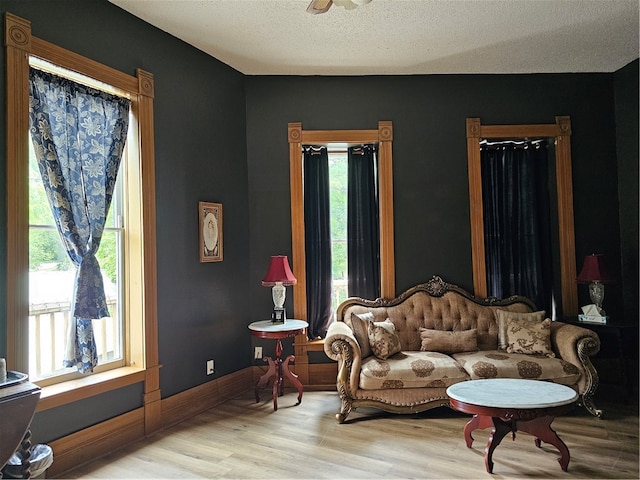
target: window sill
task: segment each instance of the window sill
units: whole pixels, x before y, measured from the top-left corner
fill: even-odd
[[[304,334],[302,340],[296,340],[296,345],[300,347],[306,351],[324,351],[324,339],[320,339],[310,340]]]
[[[67,404],[113,390],[144,381],[146,373],[145,368],[135,367],[123,367],[90,375],[80,379],[76,379],[53,385],[42,387],[41,392],[41,396],[35,412],[39,412]]]

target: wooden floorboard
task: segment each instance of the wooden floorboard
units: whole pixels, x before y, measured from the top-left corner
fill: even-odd
[[[461,431],[470,417],[443,407],[414,415],[387,414],[367,407],[351,412],[348,423],[339,425],[334,418],[340,404],[335,392],[305,392],[301,404],[295,407],[297,392],[292,391],[279,398],[279,408],[276,413],[269,398],[257,403],[251,391],[142,441],[114,452],[65,474],[64,478],[100,479],[113,478],[159,479],[166,478],[326,479],[453,478],[469,479],[480,478],[511,479],[531,478],[550,479],[639,479],[638,404],[606,404],[606,417],[596,419],[579,406],[567,416],[557,418],[552,426],[569,448],[571,456],[568,472],[562,471],[557,460],[559,456],[555,447],[545,444],[540,448],[535,448],[533,436],[519,432],[513,442],[508,435],[494,452],[494,475],[485,472],[483,454],[490,430],[475,431],[473,448],[467,449]]]

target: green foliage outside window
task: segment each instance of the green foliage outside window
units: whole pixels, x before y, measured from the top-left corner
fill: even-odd
[[[329,152],[330,201],[330,225],[332,244],[332,273],[333,287],[332,304],[334,311],[340,303],[348,297],[347,281],[348,276],[347,231],[347,196],[348,174],[348,164],[346,152]]]
[[[31,227],[29,233],[29,271],[46,270],[52,270],[65,271],[73,268],[70,260],[63,246],[57,231],[33,151],[30,148],[29,165],[29,223]],[[104,231],[97,257],[102,270],[112,282],[116,282],[117,263],[116,240],[115,232]],[[114,214],[110,211],[106,224],[108,226],[114,226]]]
[[[330,183],[330,224],[332,243],[332,275],[334,280],[343,279],[347,279],[347,186],[348,182],[347,171],[347,158],[346,154],[330,155],[329,154]]]

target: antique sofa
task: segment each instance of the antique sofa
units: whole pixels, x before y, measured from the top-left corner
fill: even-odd
[[[600,350],[600,340],[595,332],[582,327],[546,319],[543,311],[535,312],[535,305],[525,297],[515,296],[504,299],[480,299],[435,275],[430,281],[410,288],[396,298],[371,300],[350,297],[338,307],[336,321],[330,325],[324,344],[326,355],[338,362],[337,389],[341,402],[341,410],[336,416],[339,423],[343,423],[352,410],[361,406],[375,407],[388,412],[401,413],[416,413],[440,406],[450,406],[446,391],[451,384],[472,379],[495,378],[524,378],[555,382],[571,386],[579,395],[579,401],[592,415],[601,416],[603,412],[595,408],[593,397],[598,384],[598,375],[589,358]]]

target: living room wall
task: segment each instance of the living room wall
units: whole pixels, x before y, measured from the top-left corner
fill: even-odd
[[[251,365],[251,338],[247,333],[247,323],[264,318],[271,306],[270,290],[259,285],[272,254],[291,254],[287,122],[301,121],[305,129],[376,128],[379,119],[394,122],[394,155],[396,286],[398,292],[435,274],[471,290],[472,284],[465,128],[465,117],[480,117],[483,123],[553,123],[556,115],[571,115],[573,131],[574,199],[576,222],[576,254],[579,264],[584,255],[598,250],[612,259],[612,271],[621,278],[621,232],[626,254],[637,253],[637,216],[622,214],[620,206],[637,205],[637,108],[619,115],[616,106],[638,101],[637,62],[620,74],[404,76],[367,77],[292,77],[246,76],[102,0],[2,0],[0,13],[9,12],[31,21],[33,35],[128,73],[139,67],[154,74],[159,354],[161,391],[164,398]],[[142,386],[136,385],[37,414],[33,424],[34,442],[46,442],[141,406]],[[199,200],[224,203],[224,262],[212,264],[198,263],[196,207]],[[0,129],[0,285],[6,284],[6,240],[5,129]],[[637,289],[626,289],[627,277],[607,291],[606,308],[613,315],[621,314],[624,305],[637,305]],[[616,126],[635,121],[636,139],[616,154]],[[0,357],[6,353],[5,290],[0,288]],[[4,50],[0,57],[0,111],[5,112]],[[205,376],[204,361],[215,358],[216,375]],[[586,288],[580,288],[580,304],[587,303]],[[631,300],[622,301],[622,290],[629,293]],[[594,190],[600,195],[597,205],[592,200]]]
[[[249,230],[245,124],[244,76],[232,68],[133,16],[104,0],[3,1],[0,5],[0,13],[9,12],[31,21],[32,35],[132,75],[140,68],[153,74],[155,85],[154,113],[155,133],[159,358],[161,394],[163,398],[244,368],[250,364],[250,339],[246,325],[250,318],[246,296],[249,265]],[[45,442],[142,406],[142,386],[138,384],[36,414],[33,424],[34,442]],[[218,263],[199,263],[197,201],[223,203],[224,260]],[[6,164],[5,127],[0,132],[0,285],[6,285]],[[0,288],[0,357],[6,353],[5,288]],[[5,58],[0,49],[0,110],[5,116]],[[216,374],[206,376],[205,365],[207,359],[215,359]]]
[[[623,290],[625,319],[638,319],[638,294],[639,290],[638,247],[638,227],[639,211],[638,206],[639,150],[639,107],[638,94],[640,90],[639,83],[639,61],[636,60],[614,74],[618,172],[620,212],[621,262],[620,286]]]
[[[287,252],[290,248],[287,122],[302,122],[303,129],[376,129],[378,120],[393,120],[394,198],[396,273],[396,293],[437,274],[472,291],[472,274],[465,117],[480,117],[483,124],[520,124],[555,123],[555,115],[570,115],[572,124],[572,147],[577,269],[581,267],[584,255],[596,252],[605,254],[616,277],[620,278],[620,240],[618,178],[627,174],[618,171],[616,160],[616,119],[614,107],[614,74],[539,74],[535,75],[459,75],[336,77],[248,77],[246,81],[248,150],[252,267],[250,285],[257,292],[260,282],[260,261],[274,253]],[[607,288],[606,309],[614,318],[623,315],[622,288]],[[637,174],[629,180],[625,194],[637,202]],[[589,303],[586,286],[579,285],[579,305]],[[637,98],[637,91],[628,90],[624,95]],[[259,318],[259,307],[253,307],[252,314]]]

